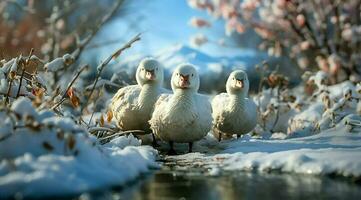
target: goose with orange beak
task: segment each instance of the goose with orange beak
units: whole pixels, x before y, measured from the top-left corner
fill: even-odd
[[[249,83],[247,75],[245,71],[241,70],[236,70],[231,73],[227,81],[226,86],[227,93],[222,93],[214,97],[212,101],[212,106],[213,114],[212,112],[213,122],[213,134],[219,141],[223,138],[228,138],[235,134],[238,136],[248,133],[253,130],[256,125],[257,121],[257,109],[255,104],[252,99],[248,98]]]
[[[200,81],[198,73],[193,65],[189,64],[180,64],[172,74],[171,83],[173,94],[162,94],[155,105],[155,108],[151,119],[149,122],[153,131],[160,139],[169,143],[170,147],[168,154],[174,154],[176,153],[173,146],[174,143],[189,143],[189,152],[192,152],[193,142],[201,139],[210,131],[212,123],[211,110],[211,106],[207,97],[199,94],[198,92]]]
[[[127,86],[118,90],[118,91],[111,100],[110,108],[115,118],[120,129],[124,131],[131,130],[143,130],[145,134],[152,133],[148,122],[151,117],[155,102],[162,93],[169,93],[162,87],[163,81],[163,67],[158,61],[152,58],[145,58],[140,63],[137,69],[136,74],[137,85]],[[153,145],[156,145],[156,141],[153,134]]]

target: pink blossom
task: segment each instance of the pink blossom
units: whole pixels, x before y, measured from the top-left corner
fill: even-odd
[[[350,27],[348,27],[342,30],[342,38],[346,41],[351,41],[354,33],[353,32],[352,28]]]
[[[199,34],[201,33],[197,34],[191,37],[190,40],[191,45],[196,46],[201,46],[206,43],[208,42],[208,41],[207,37],[203,34]]]
[[[211,26],[209,22],[206,20],[196,17],[192,17],[189,22],[190,25],[197,28],[208,27],[210,27]]]
[[[318,65],[319,69],[325,72],[328,72],[329,71],[329,67],[328,63],[326,59],[320,56],[317,56],[316,59],[316,61]]]
[[[305,16],[301,14],[299,14],[299,16],[298,14],[296,18],[297,24],[301,27],[303,27],[305,24],[305,20],[306,22]]]
[[[252,11],[256,9],[259,5],[259,1],[255,0],[244,0],[241,4],[241,8],[248,11]]]
[[[301,50],[308,50],[309,49],[311,45],[309,41],[304,41],[300,43],[300,46]]]
[[[337,74],[337,71],[338,73],[341,67],[341,61],[339,56],[335,54],[333,54],[328,57],[328,61],[330,68],[330,73],[334,75]]]
[[[264,39],[268,39],[272,38],[273,34],[271,31],[265,28],[261,27],[255,27],[254,29],[256,33],[262,37]]]
[[[307,69],[309,66],[309,62],[308,58],[304,57],[301,57],[297,58],[297,63],[300,67],[302,69]]]
[[[282,8],[286,7],[287,3],[287,0],[276,0],[276,5],[280,8]]]

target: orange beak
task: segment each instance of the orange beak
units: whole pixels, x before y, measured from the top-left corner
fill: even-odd
[[[189,79],[189,75],[184,76],[186,75],[180,75],[180,82],[179,84],[181,88],[187,88],[190,84]]]
[[[244,86],[243,80],[236,79],[236,87],[241,88],[245,87]]]
[[[145,77],[149,80],[154,80],[156,76],[155,75],[154,70],[146,70],[146,74]]]

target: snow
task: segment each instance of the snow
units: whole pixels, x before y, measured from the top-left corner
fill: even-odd
[[[48,63],[46,63],[44,67],[45,69],[46,70],[50,72],[55,72],[63,68],[64,66],[64,59],[60,57],[58,58],[56,58],[52,61]]]
[[[137,139],[131,134],[128,136],[121,136],[117,138],[114,139],[108,143],[103,146],[113,149],[114,148],[125,148],[127,146],[139,146],[141,145],[141,141]]]
[[[213,176],[217,176],[223,171],[247,171],[270,172],[275,171],[280,172],[319,175],[325,175],[334,174],[347,177],[361,177],[361,128],[356,131],[351,132],[344,124],[340,124],[336,127],[311,136],[298,138],[282,139],[281,135],[286,135],[279,133],[275,133],[280,139],[260,139],[246,135],[239,139],[233,139],[229,141],[223,141],[219,144],[208,138],[197,143],[194,148],[203,153],[194,153],[176,156],[168,156],[168,158],[179,160],[186,163],[202,166],[209,169],[208,175]],[[218,153],[209,153],[220,147],[224,149],[215,151]]]
[[[0,111],[1,120],[0,149],[0,199],[17,196],[37,198],[42,197],[75,195],[86,191],[122,185],[129,181],[136,179],[141,173],[146,173],[152,168],[157,168],[158,164],[154,161],[159,153],[150,146],[140,146],[140,141],[131,135],[117,138],[106,145],[100,145],[95,137],[91,135],[83,128],[75,124],[71,118],[57,116],[52,112],[47,110],[39,111],[31,105],[31,101],[26,98],[18,98],[12,105],[9,112]],[[15,123],[11,118],[13,117],[19,120]]]

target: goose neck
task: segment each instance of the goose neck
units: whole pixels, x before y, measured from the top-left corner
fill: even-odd
[[[192,104],[193,100],[193,96],[195,92],[191,90],[177,90],[175,91],[174,92],[174,99],[176,99],[178,103],[179,102],[183,102],[183,104]]]
[[[143,106],[152,105],[148,102],[152,101],[155,101],[158,95],[158,92],[160,88],[160,86],[155,84],[145,84],[144,86],[143,84],[139,97],[138,102],[140,107],[145,107]]]
[[[231,100],[229,105],[232,110],[237,109],[243,109],[244,107],[246,95],[243,93],[239,93],[241,94],[231,94],[230,97]]]

